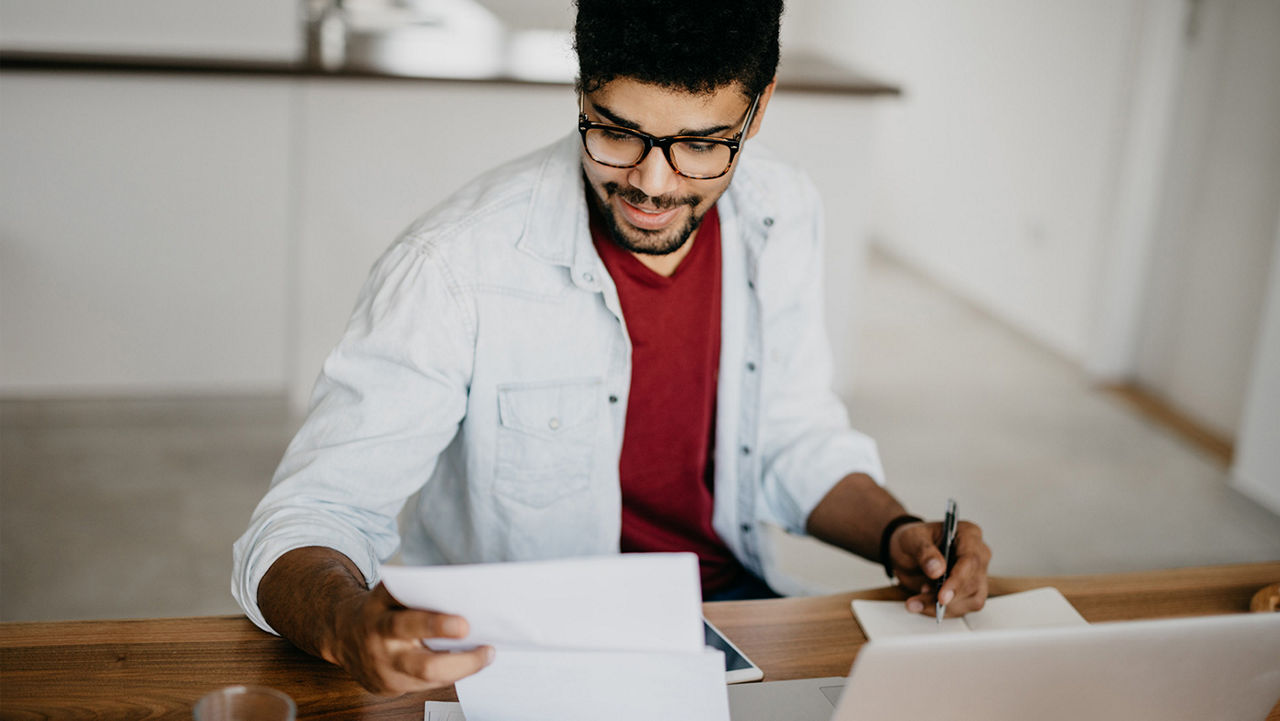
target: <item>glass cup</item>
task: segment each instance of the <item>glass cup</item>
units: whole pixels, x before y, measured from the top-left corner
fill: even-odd
[[[265,687],[240,685],[226,687],[212,692],[201,698],[194,707],[194,721],[294,721],[296,716],[296,705],[289,696],[277,690]]]

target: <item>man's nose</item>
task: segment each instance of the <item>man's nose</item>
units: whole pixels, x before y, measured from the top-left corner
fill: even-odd
[[[628,177],[628,182],[634,187],[640,190],[650,197],[659,197],[674,192],[677,188],[680,178],[670,165],[661,149],[654,147],[640,164],[634,167]]]

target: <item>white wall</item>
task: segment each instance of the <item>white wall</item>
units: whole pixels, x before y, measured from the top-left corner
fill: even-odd
[[[1256,352],[1253,357],[1247,400],[1232,471],[1232,483],[1236,488],[1276,513],[1280,515],[1280,218],[1276,219],[1275,248],[1270,265],[1269,288]]]
[[[508,27],[519,29],[534,29],[567,30],[572,27],[576,16],[576,9],[573,0],[475,0],[480,4],[499,16]]]
[[[1102,256],[1125,121],[1138,0],[1035,3],[1007,0],[931,3],[920,0],[796,0],[787,13],[791,36],[904,86],[905,98],[882,108],[871,221],[878,243],[1070,358],[1083,359],[1089,347],[1095,274]]]
[[[1239,431],[1275,240],[1275,221],[1280,208],[1280,3],[1273,0],[1221,0],[1202,4],[1197,31],[1188,45],[1186,68],[1168,174],[1137,365],[1137,381],[1226,438],[1234,438]]]
[[[1103,382],[1136,380],[1214,431],[1231,438],[1239,426],[1262,301],[1280,180],[1280,4],[1272,0],[1086,0],[1079,2],[1029,3],[1012,0],[962,0],[941,4],[912,0],[792,0],[788,13],[790,41],[813,46],[905,86],[904,101],[881,107],[871,222],[876,242],[1015,327],[1079,363]]]
[[[280,389],[285,379],[289,296],[291,90],[288,82],[246,79],[143,77],[6,72],[0,78],[0,323],[0,393],[12,395]]]
[[[0,0],[0,47],[9,50],[31,50],[88,53],[244,58],[292,61],[302,56],[302,28],[299,20],[301,0],[49,0]]]

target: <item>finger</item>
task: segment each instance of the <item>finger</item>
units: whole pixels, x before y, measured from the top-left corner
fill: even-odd
[[[983,541],[981,530],[978,526],[969,522],[962,521],[958,524],[955,544],[955,561],[950,569],[946,571],[947,579],[937,591],[938,601],[946,606],[958,595],[966,595],[973,592],[975,579],[985,576],[986,568],[990,558],[990,550]],[[943,573],[933,573],[940,569],[946,569],[945,559],[940,551],[935,547],[921,550],[923,555],[937,554],[921,563],[928,578],[939,579]]]
[[[984,564],[978,556],[968,556],[957,562],[952,575],[943,586],[939,594],[944,603],[955,604],[956,608],[965,612],[972,610],[979,610],[985,603],[988,586],[988,578]]]
[[[404,610],[391,613],[391,623],[388,635],[395,638],[404,639],[443,638],[464,638],[469,632],[469,625],[463,616],[419,610]]]
[[[383,583],[378,583],[372,591],[371,601],[396,613],[384,614],[384,620],[380,630],[385,636],[410,639],[421,638],[461,638],[467,635],[469,628],[465,618],[457,615],[407,608],[393,597]]]
[[[942,575],[946,567],[945,560],[936,545],[935,533],[939,524],[931,523],[904,527],[901,533],[900,549],[907,556],[908,562],[900,565],[904,568],[918,570],[928,578],[935,579]]]
[[[482,669],[491,663],[495,654],[492,646],[482,646],[472,650],[453,652],[435,652],[420,648],[413,651],[406,651],[393,656],[393,668],[402,673],[428,683],[434,686],[442,686],[451,684]]]
[[[946,571],[946,561],[939,549],[931,540],[920,545],[914,554],[918,565],[926,577],[933,579],[939,579]]]
[[[933,614],[936,601],[933,582],[925,578],[918,587],[919,592],[907,598],[905,602],[907,610],[911,613],[918,613]]]
[[[924,613],[925,609],[931,605],[924,594],[920,594],[906,599],[906,607],[909,612],[915,614]]]
[[[946,606],[956,599],[956,595],[965,595],[973,592],[975,579],[974,568],[977,564],[970,558],[961,558],[951,570],[951,574],[947,576],[947,580],[938,591],[938,602]]]
[[[954,599],[947,607],[947,614],[958,616],[981,610],[985,605],[988,595],[988,588],[987,579],[984,575],[975,581],[971,589],[962,588],[957,593]]]
[[[957,559],[947,581],[940,590],[939,597],[946,603],[950,603],[953,597],[964,599],[980,595],[985,599],[987,570],[991,557],[991,551],[982,539],[981,529],[974,524],[963,522],[957,537]]]
[[[983,608],[988,594],[988,577],[986,571],[985,557],[979,554],[967,556],[958,560],[947,580],[937,592],[938,601],[944,605],[948,616],[960,616]]]

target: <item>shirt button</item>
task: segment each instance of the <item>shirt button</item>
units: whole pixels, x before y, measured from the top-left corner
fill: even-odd
[[[746,523],[742,523],[740,528],[743,533],[747,533],[752,530],[752,526]]]
[[[619,399],[616,395],[610,395],[608,398],[609,403],[613,404],[617,403]]]
[[[591,273],[584,273],[582,276],[583,280],[588,283],[594,283],[594,275]]]
[[[745,445],[741,447],[741,451],[743,455],[749,455],[750,453],[750,449],[749,447]]]
[[[752,362],[748,362],[746,365],[747,370],[753,373],[756,369],[756,365]]]
[[[755,286],[755,284],[753,280],[749,280],[747,284],[749,288],[754,290]]]
[[[560,422],[558,418],[553,417],[549,420],[548,425],[551,430],[557,430],[560,426]]]
[[[771,227],[774,223],[774,219],[771,217],[765,217],[762,222],[767,227]]]

